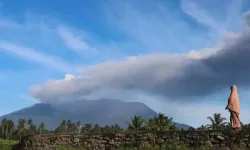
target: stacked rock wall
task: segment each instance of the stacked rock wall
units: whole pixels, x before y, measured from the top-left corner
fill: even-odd
[[[229,131],[167,131],[165,132],[161,132],[153,133],[149,132],[127,133],[98,133],[94,134],[74,135],[64,135],[56,134],[46,135],[26,136],[22,138],[21,142],[17,145],[16,149],[21,150],[52,150],[59,146],[64,146],[83,147],[87,149],[94,150],[102,150],[117,149],[123,147],[160,147],[166,145],[172,144],[179,145],[186,145],[192,147],[198,147],[202,146],[209,147],[213,147],[228,148],[231,146],[241,146],[241,148],[245,148],[250,147],[250,132],[243,132],[237,135],[238,136],[233,136],[233,133]]]

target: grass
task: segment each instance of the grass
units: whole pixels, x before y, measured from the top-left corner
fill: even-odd
[[[0,150],[12,150],[12,148],[16,143],[17,145],[18,141],[10,140],[6,140],[0,139]]]

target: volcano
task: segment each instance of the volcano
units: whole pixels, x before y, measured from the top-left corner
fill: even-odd
[[[4,118],[12,120],[16,123],[20,118],[25,119],[32,119],[34,124],[38,125],[42,122],[45,124],[47,129],[54,129],[64,120],[70,120],[75,122],[80,121],[84,124],[90,123],[93,124],[98,124],[101,126],[118,124],[121,127],[126,128],[127,126],[126,121],[130,121],[130,118],[134,116],[134,115],[138,115],[145,119],[153,118],[158,115],[158,114],[143,103],[139,102],[126,102],[118,100],[110,99],[101,99],[97,100],[85,100],[75,101],[64,103],[62,103],[55,105],[40,103],[33,105],[28,107],[0,117],[0,120],[4,119]],[[187,129],[191,127],[191,126],[184,124],[178,124],[177,122],[176,126],[180,128]]]

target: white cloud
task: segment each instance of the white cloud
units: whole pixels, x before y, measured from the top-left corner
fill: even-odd
[[[33,102],[37,102],[37,100],[32,97],[25,94],[19,94],[10,92],[3,90],[0,89],[0,93],[6,94],[12,96],[17,97],[24,100],[28,100]]]
[[[56,69],[65,73],[72,72],[73,72],[74,67],[62,60],[58,58],[51,56],[30,48],[28,48],[13,44],[3,40],[0,40],[0,51],[13,54],[18,56],[26,60],[27,60],[41,64],[47,67],[52,67]]]
[[[238,1],[232,0],[233,1],[222,2],[224,7],[220,8],[220,12],[214,12],[210,10],[214,8],[212,7],[219,7],[218,5],[222,4],[219,2],[215,3],[211,2],[207,3],[205,3],[209,1],[204,1],[186,0],[182,0],[181,7],[184,13],[185,13],[194,18],[198,22],[206,26],[211,28],[214,32],[210,32],[211,36],[217,36],[215,35],[223,36],[223,34],[229,31],[235,31],[233,32],[239,31],[239,30],[241,26],[242,9],[243,1],[241,0],[236,0]],[[218,16],[222,16],[218,18]]]
[[[124,34],[126,38],[134,43],[133,48],[136,47],[139,54],[140,50],[151,52],[174,52],[181,53],[190,49],[197,48],[197,45],[202,46],[208,42],[203,39],[207,38],[207,33],[205,34],[195,29],[191,29],[188,23],[184,20],[183,16],[178,15],[178,12],[172,11],[166,6],[165,8],[164,5],[158,2],[149,1],[145,1],[145,6],[150,6],[149,9],[144,10],[140,3],[128,1],[119,2],[113,1],[112,6],[108,3],[104,13],[107,18],[111,24],[113,24],[114,29],[117,29]],[[182,36],[185,35],[192,35],[192,37],[188,36]]]
[[[201,9],[197,6],[197,2],[196,4],[193,0],[182,0],[182,7],[183,11],[194,18],[199,22],[202,24],[206,25],[213,28],[218,31],[221,32],[225,32],[225,29],[222,27],[221,26],[218,22],[218,21],[211,17],[208,13],[203,10],[205,9]]]
[[[90,49],[90,48],[88,44],[89,43],[84,42],[84,40],[79,36],[74,35],[72,32],[70,32],[68,28],[62,27],[58,27],[58,29],[57,30],[59,35],[64,41],[68,47],[74,50],[78,53],[81,54],[87,52],[85,51]]]
[[[66,74],[64,79],[67,80],[71,80],[75,78],[75,76],[71,74]]]

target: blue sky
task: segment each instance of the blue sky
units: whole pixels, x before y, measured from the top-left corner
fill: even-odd
[[[41,1],[29,0],[16,1],[12,0],[0,0],[0,92],[1,98],[0,115],[8,113],[39,102],[30,95],[30,87],[34,85],[41,84],[49,80],[55,80],[63,78],[65,74],[70,74],[79,75],[78,68],[93,66],[105,62],[122,60],[132,56],[136,56],[165,53],[172,54],[185,54],[193,50],[199,50],[214,46],[222,40],[226,33],[236,33],[242,31],[242,14],[249,10],[250,4],[247,0],[198,0],[132,0],[122,1],[109,0],[105,1],[97,0],[77,0],[73,1],[45,0]],[[172,116],[179,122],[188,123],[195,126],[200,123],[206,123],[206,115],[212,115],[212,112],[217,110],[226,115],[228,114],[222,109],[225,105],[228,93],[216,93],[207,97],[201,102],[195,102],[195,106],[192,106],[193,102],[189,103],[189,107],[182,111],[182,106],[186,105],[186,102],[166,103],[160,101],[156,101],[154,96],[137,95],[136,101],[142,101],[158,112],[163,112]],[[246,90],[241,90],[241,100],[246,106],[250,105],[247,101],[248,93]],[[193,117],[192,114],[199,113],[203,110],[207,112],[199,116]],[[205,119],[194,122],[202,117]],[[170,110],[169,108],[175,109],[175,111]],[[211,106],[215,109],[211,111]],[[245,122],[249,118],[244,118]]]

